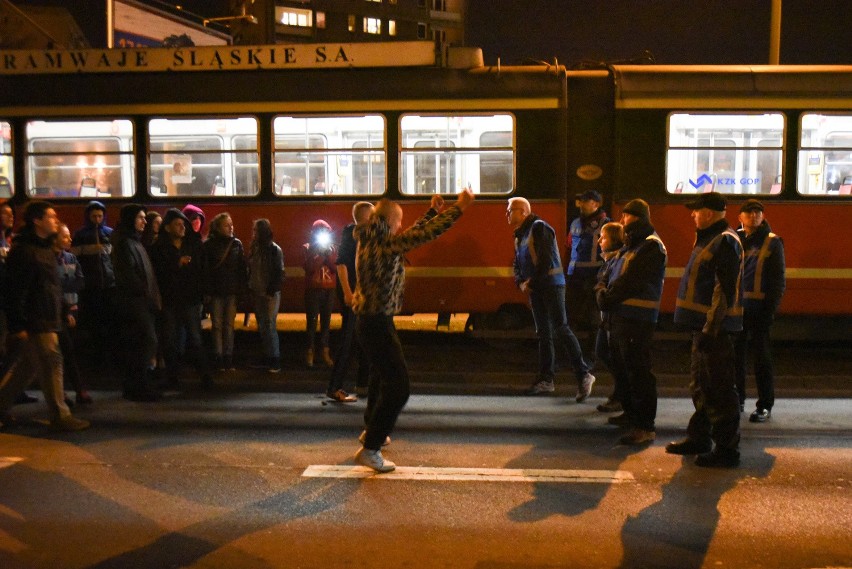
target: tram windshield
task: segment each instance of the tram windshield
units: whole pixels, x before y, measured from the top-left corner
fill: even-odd
[[[801,194],[812,195],[844,196],[849,197],[852,193],[852,115],[817,113],[803,114],[801,121],[802,136],[800,144],[798,160],[798,170],[799,174],[798,189]]]
[[[400,191],[404,194],[453,194],[470,185],[476,192],[506,194],[513,190],[515,177],[515,121],[511,114],[489,115],[404,115],[401,119],[401,176]]]
[[[778,113],[744,114],[674,113],[669,116],[666,173],[666,186],[669,193],[699,193],[713,191],[729,194],[771,194],[779,191],[783,165],[784,116]]]

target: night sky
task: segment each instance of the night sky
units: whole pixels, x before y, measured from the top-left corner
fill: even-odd
[[[770,0],[468,0],[466,45],[483,47],[486,64],[495,64],[498,56],[503,64],[516,64],[528,60],[558,60],[560,64],[571,65],[586,61],[617,61],[641,56],[647,49],[660,64],[766,64],[769,60]],[[852,64],[852,0],[783,0],[781,64]],[[227,11],[228,0],[186,0],[180,3],[186,9],[206,17],[221,15]]]

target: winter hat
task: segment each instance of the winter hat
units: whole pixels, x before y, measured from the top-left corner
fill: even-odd
[[[162,226],[164,227],[168,225],[173,221],[178,218],[183,220],[188,226],[190,222],[186,215],[176,208],[169,208],[165,213],[163,217]]]
[[[649,204],[645,201],[641,199],[633,199],[625,205],[621,212],[629,214],[645,220],[650,220],[650,211]]]
[[[726,211],[727,201],[723,195],[717,192],[709,192],[707,193],[699,194],[694,200],[687,203],[685,205],[688,209],[693,210],[703,209],[706,208],[713,211],[722,212]]]

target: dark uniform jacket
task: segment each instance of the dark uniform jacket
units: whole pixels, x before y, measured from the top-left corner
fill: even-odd
[[[659,314],[667,257],[665,246],[649,222],[642,220],[638,220],[625,227],[625,245],[613,260],[608,279],[608,286],[596,286],[597,305],[609,314],[637,320],[656,322]]]
[[[743,276],[744,316],[748,321],[755,320],[768,325],[772,322],[786,288],[784,248],[782,238],[772,233],[768,223],[764,221],[749,237],[742,228],[737,231],[743,244],[744,254]]]
[[[698,330],[715,337],[720,331],[737,332],[742,330],[742,269],[743,251],[738,235],[729,227],[726,220],[722,219],[702,230],[697,230],[695,245],[680,282],[673,321],[692,330]]]

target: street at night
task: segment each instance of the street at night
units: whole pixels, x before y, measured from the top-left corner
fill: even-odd
[[[91,567],[678,567],[843,567],[852,564],[849,463],[852,458],[852,423],[848,411],[847,376],[795,377],[789,362],[828,352],[784,346],[774,420],[761,425],[742,420],[742,465],[735,469],[700,469],[689,458],[665,454],[665,443],[682,438],[692,405],[683,388],[687,380],[678,370],[682,345],[674,340],[659,344],[661,393],[656,441],[646,448],[618,445],[620,431],[595,410],[612,383],[604,371],[589,401],[577,405],[564,372],[556,396],[525,397],[516,394],[529,377],[522,359],[534,353],[530,340],[473,340],[454,333],[404,332],[415,391],[384,454],[398,464],[397,472],[379,476],[353,463],[365,403],[321,405],[325,371],[302,369],[291,352],[280,375],[248,370],[220,377],[213,393],[196,390],[191,376],[184,391],[167,392],[162,402],[147,404],[127,402],[105,382],[97,385],[94,405],[78,413],[93,422],[91,430],[59,436],[48,431],[40,403],[15,407],[21,426],[0,436],[0,486],[3,496],[0,518],[0,563],[4,568]],[[284,332],[284,346],[298,346],[298,333]],[[834,368],[846,373],[847,362],[835,353]]]

